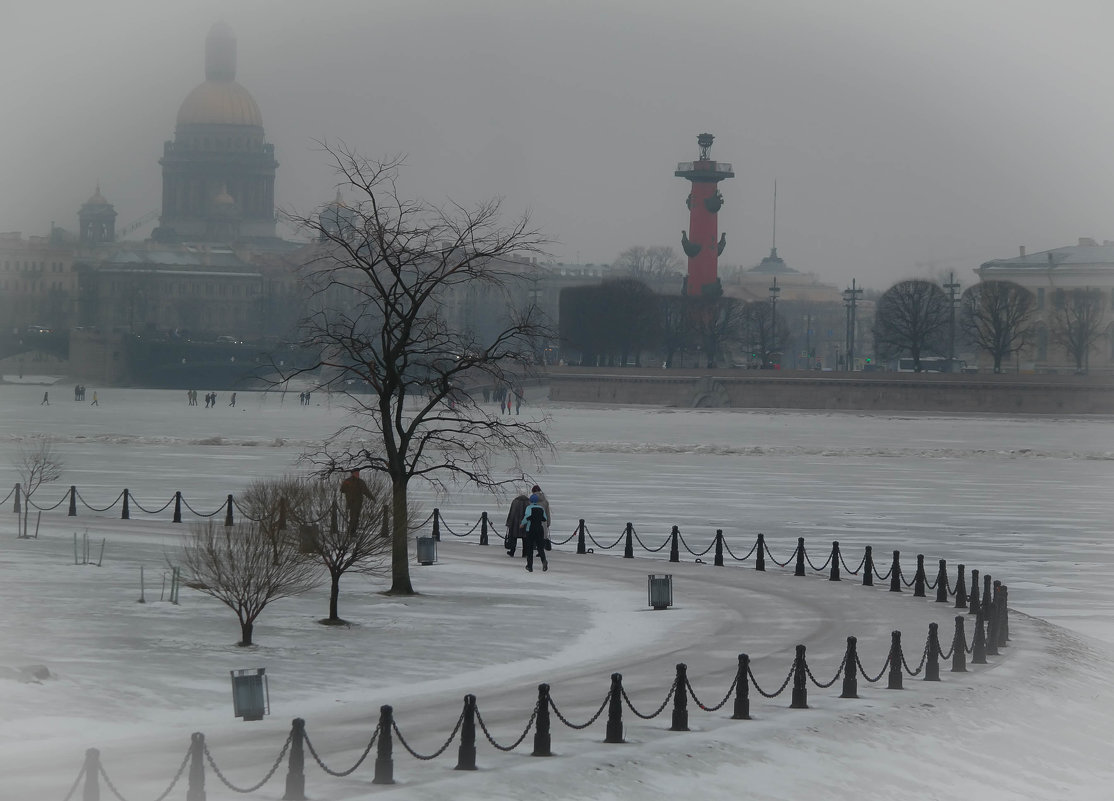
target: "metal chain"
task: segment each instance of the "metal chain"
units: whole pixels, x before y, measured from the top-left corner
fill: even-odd
[[[873,569],[874,575],[878,580],[883,581],[889,579],[893,571],[892,563],[890,569],[885,575],[879,573],[876,566]]]
[[[920,674],[926,662],[929,651],[929,646],[927,642],[922,653],[920,662],[917,669],[915,671],[911,669],[905,659],[904,653],[902,653],[902,665],[908,674],[915,677]]]
[[[651,553],[662,551],[671,541],[671,537],[667,536],[666,540],[657,548],[651,548],[644,543],[636,532],[632,527],[632,533],[634,534],[634,538],[643,549]]]
[[[28,507],[32,507],[40,511],[51,511],[57,508],[67,500],[68,493],[65,494],[58,502],[51,506],[39,506],[38,504],[34,503],[31,496],[25,493],[24,496],[25,501]]]
[[[183,774],[192,754],[192,746],[187,751],[175,775],[166,790],[155,799],[155,801],[164,801],[169,795]],[[104,779],[106,785],[119,801],[126,801],[115,787],[101,764],[99,767],[100,776]]]
[[[467,533],[460,534],[456,532],[445,522],[442,516],[442,527],[452,535],[461,538],[466,537],[473,533],[482,523],[482,515]]]
[[[805,666],[806,674],[811,681],[819,688],[824,689],[831,687],[842,675],[847,663],[846,653],[833,679],[825,683],[821,683],[816,679],[806,661]]]
[[[789,670],[786,678],[781,685],[778,690],[772,693],[768,693],[759,686],[749,665],[747,669],[749,679],[759,694],[767,698],[773,698],[780,694],[784,691],[793,675],[795,670],[795,663]]]
[[[899,577],[902,583],[906,588],[914,586],[916,578],[914,574],[914,579],[910,581],[906,581],[903,573],[899,572]]]
[[[564,717],[553,701],[551,696],[549,700],[552,710],[561,722],[572,729],[581,730],[585,729],[592,725],[600,716],[608,704],[611,698],[611,691],[609,691],[597,711],[586,723],[579,725],[573,723]]]
[[[335,771],[326,766],[315,750],[309,738],[308,733],[304,733],[304,741],[312,757],[321,769],[327,774],[336,777],[345,777],[349,775],[359,768],[369,754],[379,735],[381,728],[377,725],[366,748],[353,766],[349,769],[345,771]]]
[[[844,571],[851,575],[857,575],[865,565],[866,561],[866,556],[865,552],[858,566],[853,571],[848,567],[846,562],[843,558],[843,554],[841,549],[840,554],[840,559]]]
[[[738,676],[736,674],[726,694],[720,703],[714,706],[706,706],[699,700],[694,691],[686,676],[686,686],[688,693],[696,705],[704,711],[713,712],[718,710],[724,706],[733,694],[737,685]]]
[[[755,541],[750,550],[745,556],[740,558],[733,553],[725,538],[724,540],[724,548],[731,557],[739,561],[744,561],[750,558],[751,555],[756,551],[758,543],[757,538]]]
[[[97,508],[88,503],[83,497],[80,492],[75,490],[77,498],[89,509],[95,512],[104,512],[112,509],[123,496],[123,492],[122,491],[110,505],[103,508]]]
[[[889,654],[881,670],[876,677],[870,678],[863,667],[857,653],[856,654],[856,663],[859,671],[868,683],[874,683],[880,680],[890,666],[890,657]]]
[[[132,495],[131,501],[139,510],[147,514],[156,514],[160,513],[168,508],[174,500],[173,497],[169,500],[161,507],[159,509],[151,510],[144,508]]]
[[[423,527],[433,519],[434,513],[431,512],[426,519],[416,525],[414,529],[419,529]]]
[[[64,801],[70,801],[70,800],[86,773],[86,764],[83,763],[82,767],[79,772],[73,784],[63,800]]]
[[[652,714],[644,714],[640,712],[634,707],[627,694],[625,688],[621,688],[621,696],[630,710],[638,717],[646,720],[654,718],[662,712],[673,696],[677,687],[677,683],[675,679],[666,697],[660,706]]]
[[[938,646],[937,651],[939,655],[942,660],[947,661],[951,659],[955,651],[954,644],[948,649],[950,650],[945,654]]]
[[[555,545],[563,545],[569,542],[579,534],[579,529],[575,529],[571,535],[565,539],[560,541],[550,540]]]
[[[765,550],[770,559],[777,565],[784,568],[792,562],[797,552],[796,547],[794,550],[786,561],[782,562],[775,558],[769,548],[769,544],[764,542]]]
[[[6,503],[12,496],[15,492],[15,487],[13,486],[12,490],[10,490],[8,494],[1,500],[0,499],[0,504]]]
[[[224,775],[215,762],[209,750],[207,742],[203,742],[203,752],[207,762],[220,781],[232,791],[243,794],[252,793],[259,789],[271,779],[286,755],[291,743],[294,734],[290,733],[287,738],[274,763],[263,779],[256,784],[248,788],[239,788],[232,784]]]
[[[709,546],[699,553],[691,549],[685,540],[682,534],[678,531],[679,539],[681,543],[689,553],[697,557],[703,556],[711,551],[715,544],[714,540]]]
[[[424,761],[433,760],[442,754],[449,746],[455,738],[462,724],[464,717],[464,712],[462,711],[457,720],[446,742],[436,751],[429,755],[422,755],[413,750],[407,742],[398,727],[396,722],[392,720],[392,729],[398,737],[400,743],[414,758]]]
[[[814,565],[806,549],[805,554],[805,559],[812,570],[819,572],[823,571],[830,565],[832,558],[832,554],[830,551],[826,561],[818,567]]]
[[[213,517],[221,513],[226,508],[223,504],[213,512],[208,514],[199,512],[192,507],[183,496],[182,501],[183,505],[195,516],[208,518]]]
[[[607,551],[613,548],[621,542],[625,536],[625,532],[618,537],[615,542],[607,546],[601,544],[592,536],[587,526],[586,525],[585,530],[587,538],[597,547]]]
[[[534,725],[538,712],[538,705],[536,702],[533,711],[528,721],[524,730],[517,740],[511,746],[503,746],[496,742],[489,732],[485,724],[477,706],[475,712],[477,721],[490,744],[498,750],[505,752],[509,752],[515,749],[523,742]]]

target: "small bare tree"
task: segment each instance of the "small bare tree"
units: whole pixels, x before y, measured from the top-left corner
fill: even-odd
[[[1098,289],[1088,287],[1073,289],[1062,294],[1057,293],[1051,321],[1051,329],[1054,340],[1063,346],[1074,363],[1077,372],[1084,372],[1088,369],[1090,351],[1101,336],[1105,305],[1103,292]]]
[[[38,489],[45,484],[52,483],[60,479],[64,465],[54,452],[51,440],[47,438],[39,438],[30,444],[20,445],[13,464],[20,478],[20,486],[26,503],[24,503],[20,538],[27,538],[31,498]]]
[[[300,502],[292,509],[293,519],[307,536],[300,538],[300,548],[323,566],[330,577],[329,616],[320,622],[330,626],[346,623],[339,615],[340,580],[348,571],[379,576],[388,574],[392,543],[389,529],[390,515],[390,487],[384,476],[374,473],[367,483],[372,496],[363,506],[354,529],[349,526],[349,518],[339,507],[337,490],[322,480],[308,479],[301,483]]]
[[[230,527],[217,524],[210,520],[194,526],[183,548],[182,559],[188,573],[188,585],[220,601],[236,613],[241,627],[240,646],[252,646],[254,623],[270,602],[304,593],[320,584],[322,576],[317,564],[299,552],[292,538],[278,539],[278,558],[275,557],[276,539],[255,523],[243,523]]]
[[[614,270],[625,272],[636,278],[658,278],[677,273],[681,270],[682,262],[673,248],[665,246],[634,246],[627,249],[620,254],[613,264]]]

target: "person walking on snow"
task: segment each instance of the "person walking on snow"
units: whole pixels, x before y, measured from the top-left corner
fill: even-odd
[[[43,399],[42,400],[40,404],[41,405],[49,405],[48,391],[44,391]]]
[[[541,561],[543,572],[548,570],[548,564],[544,549],[546,513],[544,508],[541,504],[538,495],[532,494],[529,499],[530,504],[527,508],[522,521],[525,531],[524,544],[527,560],[526,570],[533,573],[533,556],[536,549]]]
[[[99,406],[99,404],[96,390],[93,391],[91,406]]]
[[[540,504],[544,509],[546,514],[545,529],[545,538],[549,541],[549,534],[552,522],[550,503],[545,494],[541,489],[539,485],[535,484],[531,489],[531,493],[537,496]]]
[[[508,556],[514,556],[518,539],[523,537],[522,520],[529,503],[529,498],[525,493],[521,493],[512,500],[506,521],[506,531],[505,544]],[[525,555],[525,539],[524,541],[524,557]]]
[[[348,513],[348,530],[350,535],[355,533],[359,520],[364,498],[374,498],[366,482],[360,476],[359,469],[352,469],[348,478],[341,482],[340,491],[345,499]]]

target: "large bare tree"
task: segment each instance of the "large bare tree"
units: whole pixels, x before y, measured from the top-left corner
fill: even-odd
[[[300,371],[279,371],[283,380],[309,371],[351,410],[350,421],[306,458],[323,476],[357,467],[385,473],[391,485],[391,594],[414,594],[409,571],[409,490],[412,479],[424,480],[443,490],[448,482],[463,481],[492,491],[527,479],[525,464],[537,469],[552,446],[545,432],[546,417],[490,416],[474,396],[485,386],[519,386],[535,374],[535,344],[552,336],[535,305],[516,298],[517,286],[533,272],[514,256],[539,252],[545,240],[524,215],[504,224],[498,200],[467,207],[451,202],[441,205],[405,198],[398,186],[400,160],[370,161],[346,148],[326,146],[348,200],[327,214],[290,217],[317,240],[316,251],[303,268],[303,278],[312,294],[309,312],[301,327],[301,344],[322,354],[317,362]],[[484,316],[501,321],[482,336],[453,313],[453,304],[477,285],[502,302],[483,309]]]
[[[306,592],[321,583],[322,573],[317,564],[299,552],[292,538],[281,538],[276,558],[275,538],[256,523],[246,522],[227,528],[210,520],[193,526],[182,549],[182,560],[188,573],[187,584],[216,599],[235,611],[241,627],[240,647],[253,645],[254,623],[267,606],[276,600]]]
[[[1034,331],[1036,304],[1034,295],[1028,290],[1014,282],[1004,281],[985,281],[969,288],[961,298],[960,328],[965,338],[977,348],[986,352],[993,360],[993,371],[1000,374],[1003,361],[1030,344]]]
[[[941,287],[932,282],[919,279],[898,282],[883,293],[876,306],[873,330],[876,352],[881,358],[890,359],[906,353],[912,358],[915,372],[921,372],[920,358],[928,351],[944,349],[951,318],[950,300]]]
[[[1051,321],[1051,332],[1054,340],[1063,346],[1074,363],[1077,371],[1082,372],[1088,369],[1089,353],[1101,336],[1105,308],[1104,293],[1099,289],[1087,287],[1069,290],[1056,296]]]

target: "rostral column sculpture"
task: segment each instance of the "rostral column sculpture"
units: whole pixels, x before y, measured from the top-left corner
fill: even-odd
[[[720,181],[734,176],[731,163],[713,161],[708,154],[715,137],[709,133],[698,134],[699,161],[679,163],[674,175],[690,181],[691,187],[687,202],[690,213],[689,230],[682,232],[682,248],[688,258],[688,269],[684,292],[689,296],[722,295],[722,289],[718,276],[718,258],[726,244],[726,234],[718,235],[717,215],[723,204],[723,197],[717,188]]]

